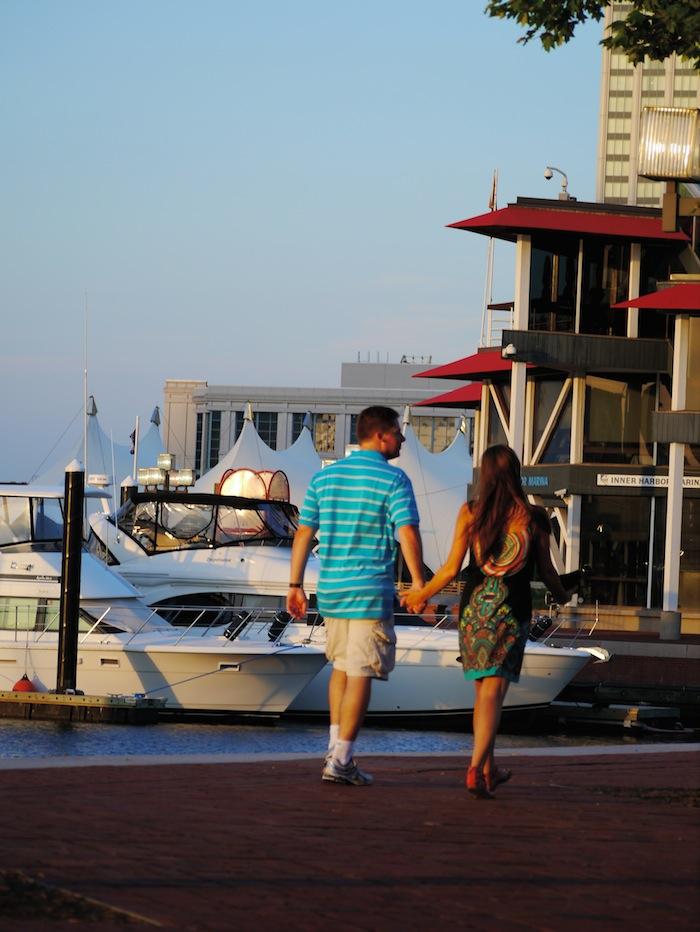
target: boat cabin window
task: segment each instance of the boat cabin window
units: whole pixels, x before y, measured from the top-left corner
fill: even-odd
[[[60,603],[58,599],[15,597],[0,596],[0,630],[21,631],[41,631],[59,632]],[[86,633],[92,628],[99,615],[93,616],[81,609],[78,629],[80,633]],[[95,630],[101,633],[112,632],[121,630],[101,621]]]
[[[61,541],[63,533],[63,518],[60,499],[50,498],[38,498],[19,496],[0,496],[0,547],[16,544]]]
[[[286,503],[257,501],[251,502],[250,506],[241,507],[220,503],[205,504],[176,501],[129,501],[122,506],[117,516],[118,526],[149,553],[155,553],[178,549],[207,548],[248,543],[276,545],[290,545],[296,529],[296,510]]]

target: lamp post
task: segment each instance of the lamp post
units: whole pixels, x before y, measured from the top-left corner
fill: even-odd
[[[546,180],[551,180],[554,172],[558,173],[562,178],[562,189],[559,193],[558,198],[561,200],[576,200],[568,193],[568,177],[563,171],[556,167],[547,165],[544,171],[544,176]]]
[[[700,110],[695,108],[646,107],[641,111],[638,174],[648,179],[666,182],[666,189],[662,199],[662,226],[664,233],[677,231],[679,217],[700,216],[700,198],[680,197],[678,182],[700,182]]]
[[[639,175],[654,180],[666,182],[666,190],[662,197],[662,228],[664,232],[676,232],[680,217],[694,217],[700,215],[700,198],[679,196],[678,182],[700,182],[700,110],[694,108],[645,107],[641,115],[638,170]],[[668,484],[665,537],[664,580],[662,625],[679,624],[679,593],[685,447],[684,442],[669,442]],[[690,323],[688,314],[679,314],[675,320],[671,411],[685,410],[688,380]]]

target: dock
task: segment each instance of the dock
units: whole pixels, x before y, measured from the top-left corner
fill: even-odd
[[[81,898],[115,912],[111,922],[104,912],[99,929],[122,928],[126,914],[130,924],[201,932],[235,930],[422,930],[430,928],[482,930],[615,929],[643,932],[665,928],[695,931],[700,910],[698,879],[700,745],[668,748],[634,746],[626,754],[617,749],[578,748],[575,754],[518,750],[500,757],[514,775],[493,800],[472,800],[463,787],[465,760],[452,755],[359,757],[360,764],[375,775],[374,786],[359,788],[320,783],[321,753],[316,757],[196,763],[80,761],[83,766],[53,766],[52,762],[0,761],[0,795],[13,803],[4,812],[0,873],[39,882],[56,896]],[[1,921],[0,925],[24,927],[22,913]],[[51,928],[35,915],[33,928]]]
[[[543,642],[561,646],[585,646],[591,643],[604,648],[612,655],[609,661],[601,664],[589,663],[556,698],[563,703],[588,704],[597,708],[619,705],[644,708],[671,708],[677,711],[679,722],[686,726],[700,728],[700,635],[684,635],[674,640],[662,639],[657,633],[602,630],[595,630],[591,636],[574,631],[560,631],[552,638],[543,638]]]
[[[75,694],[17,691],[0,691],[0,718],[103,723],[108,724],[156,724],[160,719],[160,712],[165,700],[130,696],[98,696]]]

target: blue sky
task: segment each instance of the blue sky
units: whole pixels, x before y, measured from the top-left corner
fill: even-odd
[[[546,55],[536,43],[520,47],[516,27],[484,16],[482,2],[383,0],[356,3],[147,0],[4,0],[0,5],[0,123],[2,127],[0,252],[3,337],[0,347],[0,480],[27,480],[82,405],[84,312],[87,294],[89,382],[105,430],[124,443],[138,413],[146,422],[167,378],[202,378],[213,384],[337,386],[341,361],[429,353],[437,363],[471,353],[479,339],[486,245],[483,237],[445,229],[447,223],[486,211],[492,171],[500,169],[499,205],[520,196],[556,197],[559,182],[542,178],[546,163],[566,170],[571,192],[581,200],[594,198],[601,27],[590,23],[563,49]],[[512,297],[512,249],[498,248],[496,300]]]

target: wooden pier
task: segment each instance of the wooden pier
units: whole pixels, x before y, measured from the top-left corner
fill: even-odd
[[[84,722],[114,724],[156,724],[159,720],[159,713],[166,700],[126,696],[94,696],[90,695],[36,692],[0,691],[0,718]]]

